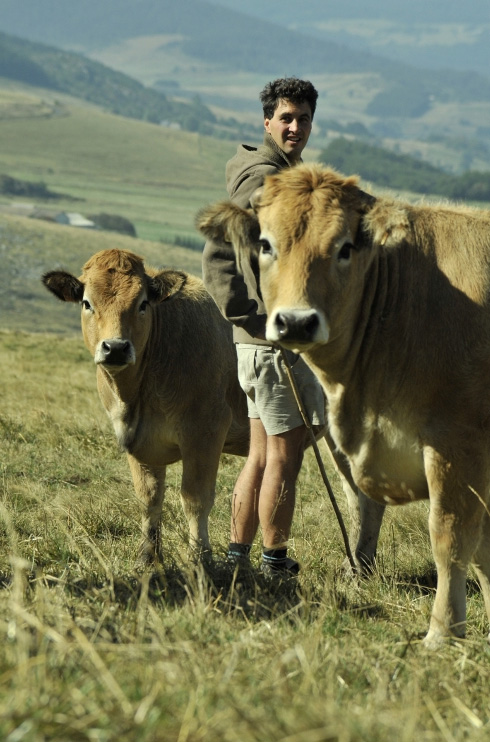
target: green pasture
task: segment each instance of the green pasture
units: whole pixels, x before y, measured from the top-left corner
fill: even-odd
[[[64,103],[58,115],[46,116],[42,96],[35,107],[31,96],[26,99],[31,106],[23,117],[14,104],[24,100],[22,94],[0,93],[0,172],[21,179],[46,183],[51,190],[79,200],[62,200],[37,205],[87,214],[116,213],[129,219],[135,224],[139,238],[172,242],[178,236],[195,237],[194,218],[196,211],[205,204],[226,197],[223,167],[236,148],[236,144],[112,115],[76,102]],[[3,197],[3,202],[17,200]]]
[[[201,252],[159,242],[136,239],[116,233],[81,229],[54,224],[40,220],[6,215],[0,212],[0,328],[28,332],[80,333],[80,309],[75,305],[61,303],[46,291],[41,282],[41,277],[45,272],[62,267],[79,276],[83,265],[91,255],[100,250],[116,247],[133,251],[144,258],[147,265],[185,270],[196,275],[201,274]]]

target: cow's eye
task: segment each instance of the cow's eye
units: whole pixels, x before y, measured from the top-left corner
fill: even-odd
[[[85,299],[83,299],[81,303],[84,310],[91,311],[92,309],[92,308],[89,301]]]
[[[339,251],[337,257],[338,261],[346,261],[350,259],[352,250],[356,249],[353,244],[349,242],[345,242],[342,246]]]
[[[139,310],[141,313],[145,313],[146,310],[149,305],[149,301],[147,300],[143,300],[139,308]]]
[[[260,255],[264,255],[264,256],[273,254],[272,248],[270,242],[266,239],[260,239],[259,241],[260,251]]]

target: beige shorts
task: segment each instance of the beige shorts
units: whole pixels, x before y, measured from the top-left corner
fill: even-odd
[[[262,420],[267,435],[275,435],[286,432],[304,424],[288,375],[286,366],[282,357],[280,349],[266,346],[240,343],[236,345],[238,361],[238,376],[240,384],[247,397],[249,418]],[[325,397],[320,384],[312,372],[300,356],[289,351],[282,351],[287,354],[302,402],[312,425],[325,425]]]

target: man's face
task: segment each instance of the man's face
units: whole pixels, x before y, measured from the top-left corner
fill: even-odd
[[[306,102],[298,104],[283,99],[279,101],[272,118],[265,118],[264,123],[265,129],[272,137],[291,162],[297,162],[300,158],[303,150],[307,143],[312,127],[312,115],[310,105]]]

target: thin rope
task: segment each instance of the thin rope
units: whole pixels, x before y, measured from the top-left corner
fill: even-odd
[[[347,532],[344,522],[326,472],[317,443],[311,422],[309,418],[300,395],[294,374],[284,349],[280,348],[281,353],[296,401],[305,425],[310,435],[312,445],[322,477],[339,524],[344,542],[345,551],[350,565],[355,573],[357,568],[351,551]]]

